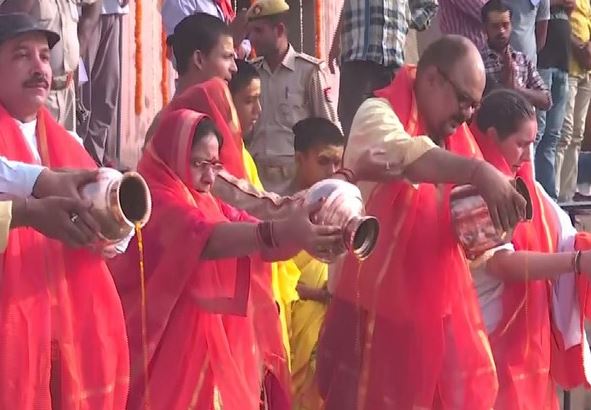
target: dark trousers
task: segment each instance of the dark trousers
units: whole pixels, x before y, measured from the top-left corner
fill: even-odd
[[[88,81],[82,88],[82,102],[89,115],[81,121],[79,132],[84,141],[84,146],[98,164],[103,165],[117,166],[118,162],[119,116],[119,102],[121,82],[121,61],[120,38],[121,15],[115,14],[101,15],[99,26],[89,45],[88,54],[84,61],[88,76]]]
[[[340,79],[338,109],[339,118],[346,138],[348,138],[354,116],[357,110],[364,100],[372,96],[374,91],[387,86],[392,80],[398,67],[390,66],[386,67],[374,62],[364,61],[350,61],[342,64],[340,68]]]

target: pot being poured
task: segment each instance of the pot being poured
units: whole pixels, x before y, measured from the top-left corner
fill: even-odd
[[[338,226],[342,228],[343,236],[343,243],[341,247],[331,250],[335,258],[328,260],[312,255],[325,262],[329,263],[348,250],[360,260],[366,259],[374,249],[377,241],[379,230],[379,224],[377,218],[370,216],[365,216],[361,193],[357,187],[347,182],[335,179],[327,179],[314,184],[307,192],[304,199],[304,207],[316,202],[325,197],[325,202],[317,213],[311,216],[311,221],[316,224]]]
[[[495,229],[486,204],[475,187],[471,185],[464,185],[453,188],[451,192],[450,201],[452,223],[458,239],[468,259],[474,260],[491,249],[511,241],[515,227],[505,232],[500,232]],[[531,221],[533,214],[532,202],[529,191],[524,181],[518,177],[513,182],[516,189],[526,200],[526,214],[525,221]]]
[[[150,194],[147,184],[141,175],[135,172],[127,172],[123,174],[112,168],[100,168],[97,181],[86,185],[81,190],[81,196],[85,199],[90,200],[93,205],[92,213],[101,226],[101,233],[107,242],[116,242],[129,236],[136,226],[143,227],[150,218],[152,206]]]

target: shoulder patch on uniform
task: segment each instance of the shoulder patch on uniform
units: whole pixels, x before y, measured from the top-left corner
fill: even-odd
[[[323,62],[323,60],[321,60],[313,56],[303,53],[297,53],[295,57],[298,58],[300,58],[316,65],[321,65]]]

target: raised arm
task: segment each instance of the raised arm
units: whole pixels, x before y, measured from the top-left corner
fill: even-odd
[[[354,120],[344,158],[344,167],[351,169],[356,175],[358,180],[364,180],[380,182],[399,179],[406,179],[416,183],[446,183],[459,185],[471,184],[477,187],[488,205],[493,221],[497,227],[507,230],[520,220],[525,208],[525,200],[515,191],[506,177],[485,161],[459,156],[439,148],[426,136],[411,137],[405,130],[388,103],[384,99],[367,99],[360,108]]]

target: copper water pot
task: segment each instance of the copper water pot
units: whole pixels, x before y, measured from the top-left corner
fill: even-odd
[[[147,184],[141,175],[135,172],[127,172],[123,174],[112,168],[101,168],[96,182],[85,185],[81,190],[81,197],[91,201],[93,205],[92,213],[101,227],[101,233],[107,242],[115,242],[125,238],[135,229],[136,223],[142,228],[150,218],[152,206],[150,193]]]
[[[452,188],[450,200],[452,223],[458,239],[468,259],[475,259],[491,249],[511,241],[515,226],[505,232],[500,232],[495,229],[486,203],[475,187],[471,185],[463,185]],[[529,191],[524,181],[518,177],[513,182],[516,189],[526,200],[526,220],[532,220],[532,205]]]
[[[316,202],[325,197],[325,201],[320,210],[310,217],[314,224],[337,226],[342,227],[343,241],[341,246],[332,250],[334,257],[331,261],[313,255],[323,261],[329,263],[347,251],[352,253],[360,260],[367,258],[373,250],[377,241],[379,230],[379,224],[377,218],[370,216],[365,216],[361,193],[356,186],[344,181],[335,179],[327,179],[314,184],[307,192],[304,199],[304,207]]]

